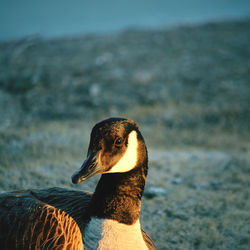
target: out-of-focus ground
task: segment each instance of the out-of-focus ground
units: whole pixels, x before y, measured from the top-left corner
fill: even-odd
[[[166,30],[128,30],[124,32],[110,35],[90,35],[81,37],[47,40],[37,37],[31,37],[20,40],[0,43],[0,187],[2,192],[18,189],[59,186],[93,191],[99,176],[75,186],[71,182],[71,174],[79,168],[86,155],[90,131],[95,122],[111,116],[127,117],[135,120],[139,125],[148,146],[150,170],[143,200],[141,219],[144,229],[150,234],[158,249],[249,249],[250,241],[250,55],[250,21],[210,23],[194,26],[183,26]]]

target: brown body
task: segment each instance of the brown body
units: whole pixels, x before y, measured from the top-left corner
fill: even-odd
[[[5,193],[0,195],[0,250],[6,250],[14,249],[27,250],[46,249],[67,250],[65,249],[78,250],[83,249],[82,233],[89,218],[84,215],[92,197],[92,193],[84,193],[80,191],[60,188],[51,188],[49,189],[37,189]],[[142,230],[143,237],[149,249],[156,249],[150,237]]]
[[[84,210],[84,200],[87,206],[90,196],[76,191],[72,192],[57,188],[52,188],[54,189],[31,190],[1,194],[0,199],[0,249],[56,249],[83,249],[82,234],[76,220],[81,220],[80,215]],[[79,206],[75,206],[75,202],[79,202],[82,206],[81,212],[78,210]],[[78,197],[82,199],[73,199]]]

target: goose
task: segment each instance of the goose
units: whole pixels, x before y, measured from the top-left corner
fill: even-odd
[[[98,123],[94,126],[91,132],[87,156],[80,169],[72,175],[72,183],[77,184],[88,179],[97,174],[101,174],[100,178],[94,193],[85,192],[61,188],[35,189],[2,193],[0,197],[0,249],[101,249],[156,249],[152,240],[141,227],[140,220],[141,201],[148,169],[148,159],[146,146],[138,126],[134,121],[123,118],[109,118]]]

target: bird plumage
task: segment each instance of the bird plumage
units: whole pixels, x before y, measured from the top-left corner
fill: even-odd
[[[0,199],[0,249],[24,249],[22,250],[31,249],[83,249],[82,236],[79,226],[70,214],[63,209],[67,207],[66,203],[60,210],[60,202],[57,202],[58,197],[54,197],[63,189],[46,189],[42,190],[28,190],[24,191],[1,194]],[[47,198],[43,196],[46,192],[49,197]],[[72,210],[73,214],[77,214],[77,211]],[[53,199],[53,203],[49,201]],[[55,206],[51,205],[53,204],[58,204]],[[69,204],[73,202],[68,202]]]
[[[36,189],[16,192],[4,193],[0,195],[0,249],[83,249],[83,244],[86,249],[92,249],[89,236],[96,224],[101,226],[93,232],[100,231],[100,235],[94,235],[94,239],[100,239],[94,243],[97,249],[104,249],[109,244],[114,244],[110,240],[116,232],[117,237],[123,237],[118,228],[122,229],[129,237],[124,244],[133,243],[142,249],[156,249],[151,239],[140,227],[139,218],[141,203],[147,172],[147,150],[142,136],[136,123],[130,120],[118,118],[111,118],[98,123],[92,130],[87,159],[81,168],[72,177],[73,183],[78,183],[97,174],[102,174],[94,193],[87,193],[75,190],[60,188]],[[118,240],[115,246],[109,249],[123,249]],[[128,248],[128,244],[123,246]]]

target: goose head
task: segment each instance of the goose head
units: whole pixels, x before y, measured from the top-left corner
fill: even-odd
[[[120,118],[111,118],[96,124],[93,128],[91,134],[87,157],[81,167],[72,177],[72,182],[75,184],[79,183],[95,175],[100,174],[126,173],[142,166],[147,166],[147,150],[142,136],[136,123],[131,120]],[[143,174],[147,175],[147,169]]]

